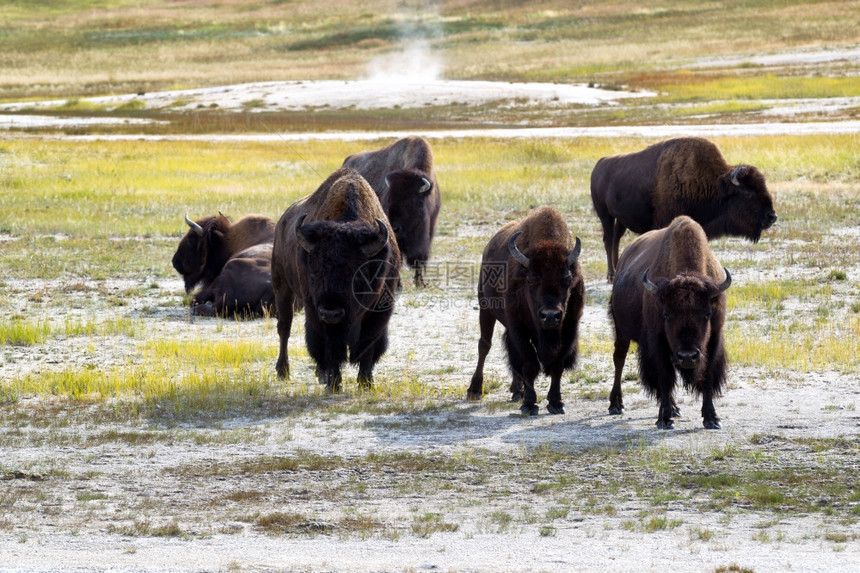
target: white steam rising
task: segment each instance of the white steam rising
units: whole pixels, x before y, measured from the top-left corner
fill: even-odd
[[[407,79],[425,81],[432,81],[440,78],[443,66],[437,55],[433,54],[429,37],[436,36],[441,36],[441,31],[438,14],[400,14],[395,18],[399,23],[400,33],[403,49],[374,58],[368,65],[367,71],[370,81],[383,81],[395,79]],[[419,27],[415,23],[419,19],[423,24]]]

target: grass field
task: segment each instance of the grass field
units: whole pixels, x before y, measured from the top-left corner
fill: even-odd
[[[341,544],[373,554],[353,570],[416,570],[410,551],[449,570],[490,570],[495,544],[543,550],[534,567],[558,570],[575,545],[583,568],[601,563],[599,553],[618,551],[614,572],[646,563],[712,571],[804,570],[820,563],[839,571],[856,559],[860,529],[856,384],[860,367],[860,143],[857,134],[713,136],[729,162],[755,164],[765,173],[780,220],[757,244],[720,238],[711,247],[736,280],[729,291],[726,342],[732,366],[727,394],[716,405],[727,426],[722,433],[701,430],[696,398],[684,396],[682,430],[655,432],[653,401],[637,389],[635,357],[628,356],[624,392],[630,415],[607,419],[613,337],[605,311],[609,296],[600,227],[590,202],[589,176],[597,158],[640,149],[655,137],[506,139],[433,137],[434,128],[526,125],[655,125],[765,121],[771,100],[860,98],[858,63],[841,59],[752,65],[753,55],[851,48],[860,43],[860,6],[855,2],[545,2],[246,1],[56,0],[34,4],[16,0],[0,5],[0,102],[58,98],[67,102],[43,113],[60,116],[119,116],[165,120],[152,126],[26,129],[0,132],[0,533],[0,567],[121,566],[143,570],[171,569],[161,557],[200,551],[207,570],[312,569],[347,569],[341,550],[321,562],[303,558]],[[290,203],[311,191],[350,154],[388,141],[265,141],[219,140],[218,134],[401,129],[427,134],[433,147],[444,202],[432,259],[438,269],[475,268],[486,243],[499,226],[538,205],[554,205],[582,241],[587,296],[578,367],[563,380],[567,415],[525,420],[508,400],[508,378],[498,327],[480,404],[463,400],[476,358],[478,332],[473,284],[438,283],[421,292],[406,279],[393,322],[392,347],[379,365],[372,391],[359,391],[348,369],[342,395],[328,395],[315,381],[299,317],[289,346],[294,379],[280,382],[273,372],[278,340],[274,320],[192,319],[171,256],[185,230],[183,215],[263,213],[276,219]],[[657,92],[656,96],[611,107],[558,109],[551,106],[464,105],[411,109],[280,111],[99,109],[87,104],[89,96],[267,80],[357,78],[416,42],[431,50],[445,78],[585,83]],[[115,133],[212,134],[209,140],[76,140],[65,135]],[[848,106],[826,120],[857,120],[858,108]],[[666,549],[666,562],[636,552],[657,545]],[[279,544],[309,543],[293,554]],[[792,120],[822,119],[810,111]]]

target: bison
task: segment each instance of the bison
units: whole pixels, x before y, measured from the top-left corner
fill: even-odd
[[[390,145],[380,149],[353,154],[345,159],[342,166],[354,168],[366,179],[377,194],[389,220],[406,263],[414,269],[415,286],[425,286],[424,273],[441,205],[441,196],[433,162],[433,155],[428,142],[423,137],[411,136],[399,140]]]
[[[712,399],[721,394],[726,380],[727,359],[722,333],[726,310],[725,291],[731,284],[731,275],[716,259],[709,247],[704,229],[690,217],[680,215],[666,228],[645,233],[630,244],[621,255],[609,302],[610,314],[615,327],[614,378],[609,410],[611,414],[622,414],[621,376],[631,340],[638,343],[640,383],[659,403],[657,426],[663,429],[673,429],[673,416],[680,415],[673,396],[678,371],[686,389],[702,396],[702,412],[704,428],[718,430],[721,426]]]
[[[581,243],[578,237],[574,246],[567,226],[558,211],[550,207],[541,207],[521,220],[511,222],[502,227],[490,241],[483,252],[478,291],[480,335],[477,366],[467,393],[468,399],[480,399],[483,392],[483,366],[491,345],[495,322],[499,321],[506,329],[504,341],[512,374],[511,393],[514,401],[522,397],[521,413],[535,416],[538,412],[534,382],[541,370],[551,378],[547,409],[550,414],[564,414],[560,385],[563,372],[576,366],[578,347],[578,329],[584,306],[584,283],[578,259],[581,251]]]
[[[271,280],[271,260],[275,223],[270,218],[260,215],[249,215],[233,223],[220,212],[217,216],[209,216],[194,222],[185,214],[185,222],[190,228],[181,241],[171,263],[184,280],[186,292],[190,294],[199,285],[203,287],[192,296],[191,312],[198,315],[225,316],[236,314],[260,315],[273,309],[274,297]]]
[[[304,307],[307,349],[317,365],[317,375],[330,391],[336,392],[341,390],[341,365],[348,360],[359,365],[357,381],[362,388],[372,385],[372,369],[386,350],[388,322],[393,311],[394,296],[399,280],[401,257],[397,242],[375,193],[356,170],[342,168],[329,176],[315,192],[297,201],[285,210],[276,227],[272,260],[272,278],[278,315],[277,329],[280,339],[280,348],[276,366],[277,375],[282,378],[289,376],[287,345],[295,308]]]
[[[597,162],[591,174],[591,194],[594,208],[601,222],[608,266],[607,277],[612,282],[618,261],[619,243],[626,229],[638,234],[665,227],[678,215],[687,215],[702,225],[709,239],[725,236],[741,236],[757,243],[762,232],[776,223],[777,217],[762,172],[754,166],[740,164],[733,168],[727,163],[718,147],[706,139],[695,137],[681,137],[654,144],[641,151],[604,157]]]

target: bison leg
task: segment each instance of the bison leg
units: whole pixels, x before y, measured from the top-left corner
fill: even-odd
[[[523,402],[521,406],[521,413],[533,416],[538,414],[537,398],[534,383],[540,371],[539,363],[534,347],[530,341],[515,334],[515,331],[509,328],[506,332],[504,338],[507,350],[510,368],[515,377],[519,373],[524,386]]]
[[[359,365],[357,380],[360,387],[364,389],[371,388],[373,381],[372,371],[374,366],[385,352],[388,346],[387,326],[391,311],[372,313],[366,317],[362,327],[361,334],[355,348],[350,348],[350,358],[352,362],[358,361]]]
[[[424,272],[426,265],[426,261],[416,260],[414,263],[414,283],[416,287],[421,288],[426,287],[427,285],[424,279]]]
[[[524,396],[524,381],[522,374],[513,370],[511,383],[509,389],[511,393],[511,402],[519,402],[523,400]]]
[[[613,355],[614,369],[614,380],[609,399],[610,403],[609,408],[610,415],[618,415],[622,414],[624,410],[621,385],[622,379],[623,369],[629,349],[630,341],[616,338],[615,347]]]
[[[664,337],[659,337],[655,340],[651,340],[652,337],[644,336],[639,344],[640,370],[640,377],[642,384],[646,389],[657,397],[659,403],[658,416],[656,424],[659,429],[673,429],[672,410],[674,388],[676,383],[676,373],[671,360],[671,350]]]
[[[609,270],[609,274],[608,278],[611,283],[614,279],[619,256],[620,240],[628,228],[619,221],[617,219],[614,223],[614,229],[612,234],[611,253],[611,260],[608,265]],[[611,251],[607,250],[608,257]]]
[[[561,384],[561,379],[563,372],[563,368],[560,367],[553,370],[551,377],[551,383],[547,398],[548,403],[547,408],[548,413],[555,415],[564,414],[564,404],[562,400],[560,388]]]
[[[496,321],[488,309],[482,308],[479,313],[480,337],[478,347],[478,362],[469,387],[467,391],[467,399],[472,400],[481,400],[483,393],[483,372],[485,360],[492,345],[492,338]]]
[[[609,282],[613,282],[615,267],[614,261],[617,259],[613,257],[612,250],[614,242],[614,229],[615,219],[607,213],[598,213],[600,219],[603,232],[603,240],[607,261],[607,278]]]
[[[703,403],[702,408],[703,424],[706,429],[721,429],[721,424],[713,403],[713,397],[720,394],[725,384],[727,361],[725,350],[720,335],[714,334],[709,342],[709,361],[701,387]]]
[[[278,377],[282,379],[289,378],[289,362],[287,349],[294,312],[293,306],[294,302],[293,296],[290,291],[278,293],[275,298],[276,311],[278,316],[277,323],[277,329],[280,341],[279,354],[276,364],[276,370]]]

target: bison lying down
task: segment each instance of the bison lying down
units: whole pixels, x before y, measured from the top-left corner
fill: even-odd
[[[368,182],[377,194],[394,232],[405,262],[415,270],[415,286],[424,286],[424,270],[428,259],[441,205],[441,195],[433,163],[433,155],[428,142],[421,137],[409,136],[381,149],[357,153],[346,158],[342,166],[356,169]]]
[[[667,429],[673,428],[672,416],[679,415],[673,396],[678,369],[686,389],[702,395],[702,413],[705,429],[721,428],[712,398],[721,393],[725,383],[727,361],[722,334],[726,308],[724,292],[731,284],[731,276],[718,262],[710,250],[704,229],[689,217],[680,216],[666,228],[646,233],[634,241],[621,255],[610,299],[610,315],[615,325],[614,382],[610,397],[610,414],[620,414],[623,410],[621,391],[621,375],[631,340],[638,343],[640,381],[644,388],[658,399],[659,407],[657,427]]]
[[[582,245],[578,238],[574,247],[567,225],[554,208],[544,207],[536,210],[523,220],[508,223],[491,239],[484,251],[478,290],[480,332],[478,364],[467,393],[469,399],[480,399],[483,392],[483,366],[491,345],[495,322],[499,321],[506,329],[504,340],[513,377],[511,389],[513,399],[524,398],[521,410],[524,414],[535,415],[539,412],[534,382],[541,370],[552,378],[547,398],[549,414],[564,414],[560,388],[562,372],[575,366],[578,348],[578,328],[584,305],[584,283],[578,259]]]
[[[198,284],[203,287],[192,296],[191,311],[194,315],[225,316],[236,314],[260,315],[273,309],[274,297],[271,281],[271,258],[275,224],[270,218],[259,215],[248,215],[233,224],[221,213],[193,222],[185,215],[185,222],[191,228],[180,242],[172,261],[173,267],[183,276],[186,292],[191,293]]]
[[[295,307],[304,307],[306,339],[309,354],[316,361],[318,378],[332,391],[341,390],[341,366],[347,359],[359,365],[358,384],[368,388],[372,382],[372,368],[388,347],[387,326],[392,313],[401,262],[398,246],[378,199],[368,183],[354,169],[340,169],[331,175],[314,193],[293,203],[277,222],[272,261],[272,277],[278,314],[280,349],[276,367],[277,373],[282,378],[290,375],[287,347]]]
[[[618,261],[619,241],[627,228],[638,234],[665,227],[678,215],[687,215],[701,224],[709,239],[725,236],[740,236],[757,242],[763,232],[778,220],[761,171],[754,166],[740,165],[733,168],[727,164],[718,147],[706,139],[694,137],[682,137],[658,143],[637,152],[603,157],[596,163],[591,176],[591,192],[594,208],[602,224],[608,269],[607,276],[612,282]]]

